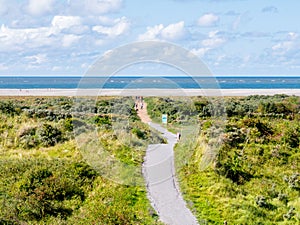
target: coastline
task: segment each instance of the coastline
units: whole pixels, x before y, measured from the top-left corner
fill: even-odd
[[[0,89],[0,96],[68,96],[72,97],[77,96],[135,96],[139,95],[146,96],[238,96],[261,95],[267,95],[284,94],[291,95],[300,96],[300,89]]]

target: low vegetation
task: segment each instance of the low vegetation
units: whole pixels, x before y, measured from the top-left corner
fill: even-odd
[[[19,98],[7,97],[0,100],[0,224],[159,224],[158,217],[148,201],[141,170],[146,147],[150,143],[160,143],[164,142],[160,135],[141,122],[134,109],[134,100],[129,97],[103,97],[98,99],[88,98],[76,99],[65,97],[37,97]],[[168,115],[168,129],[174,132],[182,132],[182,137],[175,150],[177,174],[181,190],[189,206],[201,224],[221,224],[226,221],[230,224],[300,224],[300,97],[277,95],[274,96],[252,96],[240,98],[208,98],[201,97],[147,98],[148,112],[154,121],[160,122],[162,113]]]
[[[214,98],[208,99],[201,97],[193,98],[193,104],[183,106],[183,100],[179,98],[154,98],[146,100],[150,103],[149,114],[158,121],[161,113],[172,113],[168,126],[171,130],[183,130],[183,135],[181,140],[175,149],[177,171],[181,189],[188,204],[197,217],[200,224],[223,224],[224,220],[229,224],[300,224],[300,101],[300,97],[281,95],[273,96],[252,96],[240,98]],[[188,126],[178,119],[182,115],[188,115],[193,119],[197,118],[199,130],[193,130],[198,134],[193,136],[188,133]],[[193,112],[197,111],[197,115],[186,112]],[[226,118],[221,115],[223,110]]]
[[[144,184],[141,180],[141,167],[146,147],[150,143],[158,143],[164,141],[158,134],[140,121],[134,109],[134,102],[132,98],[106,98],[94,99],[88,98],[76,99],[64,97],[42,97],[14,98],[10,97],[0,100],[0,224],[154,224],[158,224],[158,218],[147,199]],[[93,148],[88,149],[88,154],[84,152],[89,145],[82,146],[85,141],[92,137],[95,144],[116,161],[137,171],[136,177],[140,178],[138,183],[126,183],[126,177],[118,180],[104,173],[98,166],[98,162],[105,162],[106,158],[102,158]],[[89,154],[91,159],[85,158]]]

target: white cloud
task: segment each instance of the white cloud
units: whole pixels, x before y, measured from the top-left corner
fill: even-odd
[[[226,40],[225,39],[218,36],[218,32],[220,31],[210,31],[208,35],[208,39],[206,39],[202,40],[201,44],[206,47],[213,48],[215,48],[219,46],[224,43],[225,43]]]
[[[184,36],[184,21],[180,21],[180,22],[173,24],[171,24],[164,28],[161,32],[162,39],[163,38],[167,40],[175,40],[179,39]]]
[[[291,40],[296,40],[298,38],[298,34],[294,32],[289,32],[288,35],[288,39]]]
[[[198,49],[192,49],[191,52],[196,55],[200,57],[204,57],[204,56],[209,50],[209,48],[200,48]]]
[[[34,16],[39,16],[44,14],[45,13],[52,11],[54,0],[29,0],[29,3],[27,9],[30,14]]]
[[[31,64],[41,64],[47,61],[47,55],[45,54],[36,54],[38,55],[34,55],[25,57],[25,59],[29,60]]]
[[[198,25],[201,26],[214,26],[218,23],[219,19],[220,18],[216,15],[212,13],[208,13],[210,14],[205,14],[198,19]]]
[[[81,66],[81,68],[85,69],[89,67],[91,65],[87,63],[82,63]]]
[[[62,70],[62,67],[58,66],[53,66],[52,69],[52,71],[58,71]]]
[[[153,27],[147,27],[147,31],[143,34],[139,35],[138,39],[139,41],[150,40],[155,40],[159,39],[156,37],[159,36],[159,35],[164,28],[164,25],[162,24],[158,24],[160,25],[156,25]]]
[[[112,26],[101,26],[101,25],[92,27],[92,30],[95,31],[100,34],[105,35],[110,38],[114,38],[121,35],[125,33],[129,30],[130,26],[130,23],[126,17],[122,17],[114,20],[114,25]]]
[[[219,46],[225,42],[225,40],[221,38],[213,38],[211,39],[207,39],[202,41],[202,45],[207,47],[211,47],[214,48]]]
[[[105,16],[100,16],[97,18],[100,23],[100,24],[108,26],[114,25],[115,21],[115,20],[109,17]]]
[[[217,29],[216,31],[212,31],[208,33],[207,38],[202,40],[200,44],[201,44],[201,47],[192,49],[191,52],[195,54],[200,57],[204,57],[210,50],[215,49],[219,47],[226,42],[226,39],[219,36],[219,32]]]
[[[54,16],[51,23],[53,25],[51,26],[60,30],[66,29],[70,28],[74,26],[80,26],[81,24],[81,18],[77,16]]]
[[[0,38],[1,40],[0,51],[10,51],[35,48],[49,46],[47,47],[56,48],[61,46],[68,47],[79,40],[81,37],[70,33],[72,27],[78,27],[82,26],[80,17],[66,16],[55,16],[52,21],[51,25],[47,27],[27,28],[22,29],[12,28],[2,25],[0,29]],[[67,35],[65,31],[69,28]]]
[[[184,36],[185,32],[184,25],[184,21],[180,21],[180,22],[172,24],[171,24],[166,27],[165,28],[163,24],[156,25],[153,27],[147,27],[147,31],[143,34],[139,35],[138,39],[139,41],[150,40],[161,40],[159,39],[165,40],[172,41],[180,39]]]
[[[286,40],[283,41],[276,44],[277,45],[272,46],[272,48],[274,55],[284,55],[288,53],[288,52],[296,49],[300,50],[300,45],[298,37],[298,34],[293,32],[289,32],[287,35]]]
[[[79,41],[81,37],[77,35],[71,34],[66,34],[68,35],[64,35],[63,38],[62,46],[65,47],[69,47],[73,44],[78,42]]]
[[[0,37],[1,41],[0,50],[9,51],[27,48],[39,47],[52,44],[53,38],[50,36],[53,34],[53,30],[51,28],[47,27],[34,28],[18,29],[12,29],[2,25],[0,31]]]

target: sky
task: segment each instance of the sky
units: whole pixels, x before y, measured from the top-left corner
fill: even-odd
[[[300,12],[300,0],[294,0],[157,0],[148,1],[144,0],[0,0],[0,75],[83,75],[93,63],[108,51],[130,43],[151,40],[172,43],[186,49],[199,57],[214,75],[300,75]],[[169,70],[156,65],[149,64],[145,66],[138,66],[133,70],[140,70],[139,73],[150,73],[161,68],[165,74]],[[130,69],[126,69],[126,73],[131,73]]]

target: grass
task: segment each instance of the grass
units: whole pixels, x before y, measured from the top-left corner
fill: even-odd
[[[132,108],[134,101],[130,98],[117,98],[105,97],[97,99],[84,98],[80,103],[80,108],[73,108],[73,99],[65,97],[51,97],[7,98],[0,100],[0,224],[123,224],[159,224],[158,217],[152,208],[146,196],[146,189],[141,174],[141,168],[146,147],[150,143],[158,143],[163,141],[159,134],[141,122]],[[112,158],[117,164],[104,161]],[[108,174],[100,168],[104,165]],[[122,182],[132,180],[133,176],[134,183]]]
[[[203,170],[199,166],[199,156],[203,155],[201,148],[197,147],[190,163],[184,167],[179,172],[181,187],[185,195],[186,199],[193,202],[196,213],[199,220],[204,220],[210,223],[220,223],[226,220],[228,223],[239,224],[295,224],[299,222],[300,218],[300,210],[298,202],[300,193],[298,188],[293,188],[285,181],[285,177],[291,176],[299,174],[299,164],[296,164],[294,160],[299,161],[299,147],[295,149],[286,149],[284,143],[272,139],[258,144],[251,143],[249,144],[241,143],[243,150],[243,156],[240,155],[240,165],[233,170],[237,174],[250,173],[250,178],[242,182],[236,181],[234,177],[228,176],[228,169],[233,169],[234,164],[230,164],[225,173],[220,173],[217,158],[207,169]],[[227,148],[223,154],[223,160],[230,160],[225,163],[232,163],[232,154],[238,149]],[[256,199],[260,196],[264,196],[265,204],[259,205]],[[273,150],[279,147],[280,151],[278,158],[273,157],[278,153]],[[176,150],[177,157],[180,157],[180,147],[178,146]],[[291,207],[295,210],[288,217]],[[281,196],[286,196],[285,200],[280,200]],[[277,122],[273,121],[273,126],[277,126]],[[210,204],[203,204],[208,200]],[[200,136],[199,142],[203,141]]]
[[[177,175],[182,193],[190,208],[194,213],[201,224],[223,224],[225,220],[229,224],[300,224],[300,209],[299,205],[300,193],[300,157],[300,126],[299,122],[300,102],[298,97],[278,96],[253,96],[241,98],[225,98],[224,102],[228,116],[223,127],[219,125],[218,117],[211,117],[208,109],[210,104],[201,98],[193,98],[198,110],[199,125],[195,124],[195,129],[191,125],[186,126],[177,120],[175,115],[169,122],[168,127],[175,131],[180,127],[183,131],[182,140],[175,146],[175,152]],[[149,113],[153,118],[159,119],[161,113],[171,112],[178,116],[186,110],[181,107],[183,103],[180,99],[172,98],[153,98],[147,100],[150,106]],[[218,141],[217,133],[223,142],[213,156],[206,155],[207,149],[211,149]],[[202,165],[204,155],[208,160],[208,167]],[[224,130],[220,133],[215,131],[220,128]],[[190,127],[191,133],[187,132]]]
[[[158,217],[148,201],[141,173],[141,168],[147,145],[151,143],[161,143],[165,141],[160,135],[141,122],[133,109],[134,101],[130,98],[105,97],[97,99],[84,98],[75,100],[65,97],[33,97],[27,98],[7,97],[0,100],[0,224],[159,224]],[[201,97],[185,99],[180,97],[172,98],[146,98],[148,105],[148,112],[153,120],[159,122],[162,114],[168,114],[168,129],[174,133],[178,131],[182,132],[182,138],[175,148],[175,162],[180,188],[189,207],[197,217],[199,222],[205,224],[222,224],[225,220],[230,224],[299,224],[300,220],[300,115],[300,98],[292,96],[277,95],[272,97],[264,96],[252,96],[241,98],[210,99],[210,102]],[[213,113],[211,104],[224,104],[228,118],[220,121],[219,114],[222,110]]]

